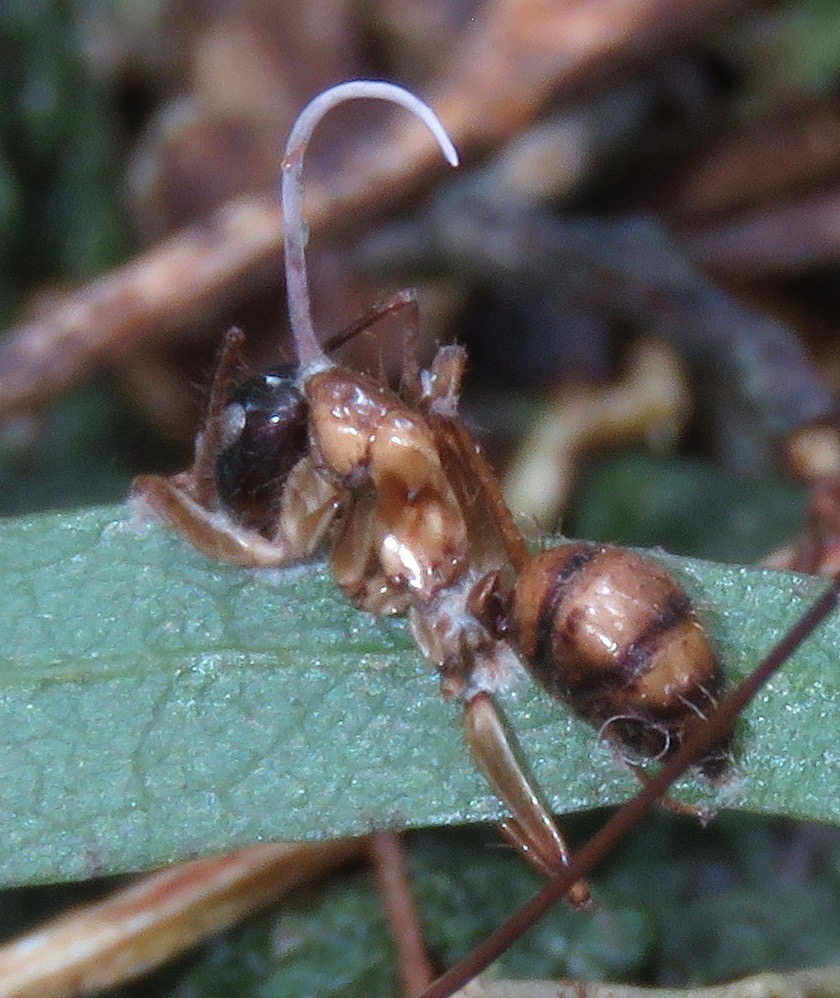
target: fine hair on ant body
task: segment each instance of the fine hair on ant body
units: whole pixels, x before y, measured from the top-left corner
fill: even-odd
[[[463,701],[466,738],[471,754],[512,815],[501,826],[505,835],[542,874],[550,875],[569,862],[569,850],[556,822],[515,755],[494,698],[526,669],[549,692],[602,732],[619,749],[658,759],[670,756],[705,716],[723,686],[717,661],[687,595],[663,568],[629,551],[591,543],[566,544],[532,557],[485,458],[457,413],[466,354],[461,346],[441,346],[425,371],[409,356],[397,391],[331,360],[330,349],[392,311],[416,308],[408,291],[386,300],[344,334],[322,346],[312,325],[304,250],[302,163],[313,130],[326,112],[346,100],[372,97],[400,104],[425,122],[453,167],[458,155],[431,108],[393,84],[356,81],[332,87],[309,103],[293,126],[282,165],[286,281],[298,368],[276,368],[236,386],[243,335],[233,330],[225,339],[191,468],[170,478],[145,474],[135,481],[134,497],[210,557],[246,567],[280,566],[311,556],[327,541],[334,581],[360,609],[374,613],[408,613],[419,648],[440,673],[443,696]],[[699,769],[711,778],[723,774],[729,754],[728,735],[699,760]],[[582,880],[567,892],[571,904],[586,906],[590,893]]]

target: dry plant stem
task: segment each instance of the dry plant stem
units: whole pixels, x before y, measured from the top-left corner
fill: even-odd
[[[834,106],[821,105],[802,115],[797,113],[782,122],[770,123],[757,134],[752,130],[713,152],[688,179],[670,210],[694,218],[720,214],[735,208],[771,198],[830,176],[840,167],[840,114]]]
[[[378,831],[370,835],[370,849],[376,878],[393,936],[397,945],[401,981],[406,998],[419,998],[435,976],[426,949],[416,907],[410,891],[403,847],[398,834],[388,831]]]
[[[227,927],[276,900],[283,893],[339,865],[364,854],[366,839],[344,839],[325,843],[256,845],[225,856],[195,861],[142,877],[137,883],[100,902],[67,913],[0,948],[0,993],[6,998],[64,998],[87,994],[136,978],[209,935]]]
[[[840,215],[840,186],[835,185],[809,195],[791,204],[769,207],[734,222],[703,230],[686,232],[680,237],[687,253],[696,264],[729,279],[749,279],[768,274],[795,273],[822,263],[835,263],[840,257],[840,227],[837,220]]]
[[[114,358],[164,338],[169,330],[193,324],[208,316],[266,271],[278,270],[283,234],[280,207],[267,199],[241,198],[228,203],[202,225],[180,232],[74,294],[46,316],[10,329],[0,345],[0,416],[37,407],[80,378],[93,363]],[[498,0],[485,8],[451,61],[453,72],[432,87],[442,119],[457,146],[466,152],[477,146],[497,147],[533,118],[550,97],[578,83],[582,76],[611,71],[617,58],[675,36],[740,4],[732,0],[584,0],[551,6],[539,0]],[[306,214],[312,235],[352,225],[356,229],[368,219],[410,197],[439,171],[436,151],[420,123],[402,116],[380,142],[370,145],[329,182],[309,187]]]
[[[498,980],[476,982],[478,987],[470,991],[462,989],[456,998],[789,998],[833,998],[840,995],[840,966],[830,966],[787,974],[773,973],[762,973],[719,986],[681,989],[651,988],[635,987],[584,981]]]
[[[631,440],[674,437],[688,417],[691,405],[689,388],[673,350],[661,343],[643,342],[635,348],[623,381],[607,386],[572,385],[561,389],[530,431],[507,471],[504,490],[510,508],[523,517],[544,527],[554,524],[565,505],[572,487],[578,458],[588,448],[620,444]]]
[[[626,835],[669,788],[674,781],[685,772],[717,741],[729,731],[740,713],[768,680],[836,607],[840,598],[840,583],[837,577],[746,679],[722,698],[717,708],[711,712],[705,725],[698,726],[678,751],[640,792],[611,817],[596,835],[573,856],[570,864],[548,882],[544,888],[462,962],[440,977],[421,998],[449,998],[491,964],[526,932],[566,893],[574,882],[591,871]]]

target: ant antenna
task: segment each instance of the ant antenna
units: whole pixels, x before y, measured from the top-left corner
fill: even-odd
[[[297,348],[299,364],[303,370],[312,370],[329,363],[316,336],[311,317],[305,256],[306,231],[303,216],[303,191],[302,172],[304,152],[318,123],[327,112],[344,101],[359,98],[372,98],[386,100],[402,106],[416,115],[432,132],[448,162],[454,167],[459,163],[458,155],[442,124],[430,107],[404,88],[389,83],[360,80],[339,84],[321,93],[305,106],[292,127],[282,163],[281,195],[284,218],[285,264],[290,321]]]

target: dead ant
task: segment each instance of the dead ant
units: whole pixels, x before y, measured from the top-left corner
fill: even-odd
[[[135,496],[204,553],[223,561],[251,567],[280,565],[311,556],[329,536],[331,568],[337,583],[359,608],[375,613],[407,612],[420,649],[440,673],[443,696],[464,701],[466,740],[476,761],[513,816],[502,824],[503,833],[546,876],[569,863],[569,850],[547,807],[519,764],[493,698],[522,673],[521,662],[544,687],[604,733],[617,746],[660,758],[670,757],[705,716],[723,684],[717,662],[687,595],[662,568],[630,552],[594,544],[572,544],[531,556],[490,467],[457,413],[466,354],[462,346],[440,346],[429,368],[421,371],[413,354],[407,357],[399,390],[333,362],[319,342],[311,321],[304,254],[301,165],[312,131],[325,113],[347,99],[369,97],[392,101],[415,113],[431,130],[452,166],[458,157],[434,112],[410,93],[391,84],[359,81],[334,86],[309,103],[293,126],[283,162],[282,195],[285,219],[285,261],[290,317],[299,363],[297,371],[278,369],[234,387],[243,335],[232,331],[225,340],[191,469],[173,477],[143,476],[135,482]],[[700,761],[699,768],[710,777],[721,774],[728,756],[728,737],[719,741]],[[343,338],[414,300],[408,294],[388,301],[351,329]],[[589,889],[580,881],[567,894],[573,904],[587,904]]]

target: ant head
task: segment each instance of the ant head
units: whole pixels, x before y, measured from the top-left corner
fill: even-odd
[[[281,191],[284,219],[285,264],[290,321],[303,377],[331,365],[315,333],[312,323],[304,252],[306,233],[303,217],[303,194],[302,171],[304,153],[316,126],[327,112],[344,101],[359,98],[375,98],[398,104],[415,114],[428,127],[439,144],[446,159],[453,167],[458,165],[458,155],[440,121],[430,108],[407,90],[390,83],[367,81],[353,81],[334,86],[314,98],[302,111],[293,126],[287,144],[283,161]]]

